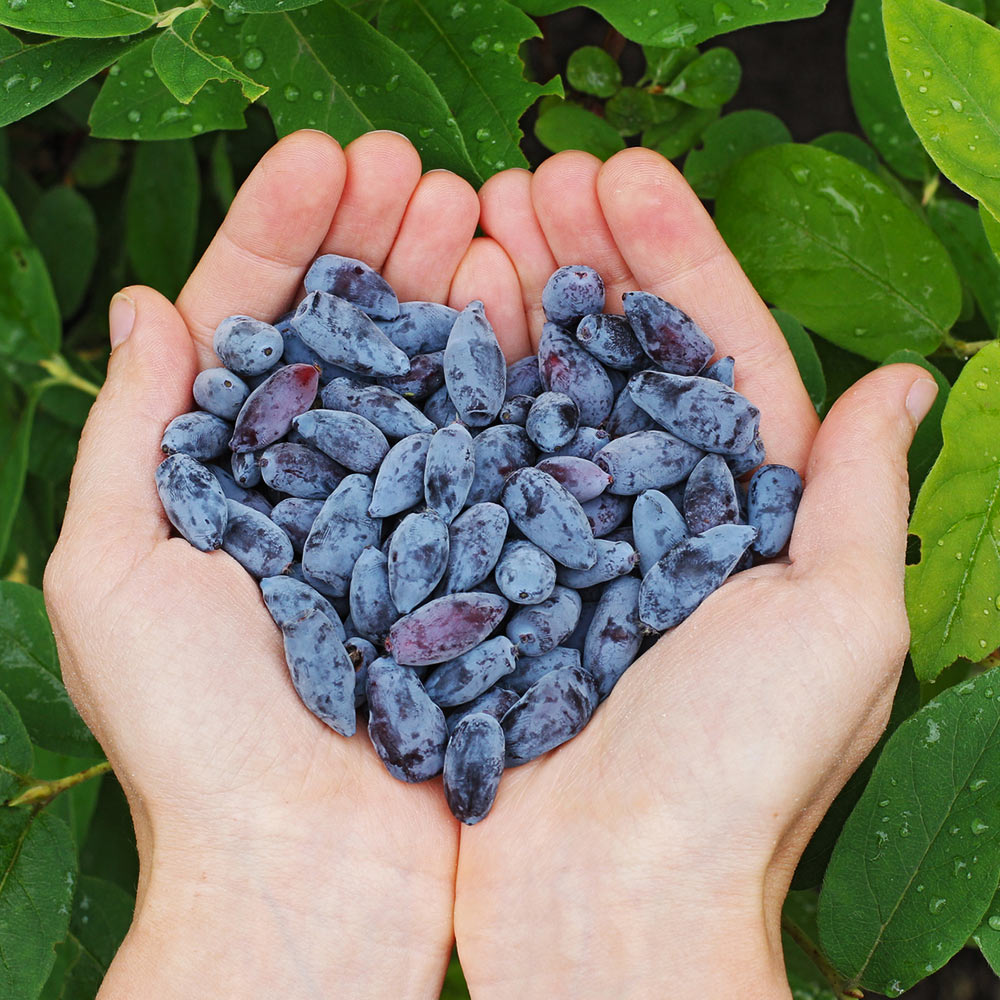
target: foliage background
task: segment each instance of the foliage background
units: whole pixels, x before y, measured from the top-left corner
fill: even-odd
[[[779,320],[820,413],[862,373],[890,360],[913,360],[931,369],[943,389],[910,454],[914,513],[907,595],[914,642],[888,733],[832,807],[804,856],[785,913],[786,957],[795,999],[877,994],[959,998],[998,996],[1000,949],[1000,798],[995,794],[1000,718],[1000,569],[997,542],[1000,259],[1000,1],[859,0],[826,6],[825,0],[660,0],[647,8],[630,0],[592,0],[588,10],[553,0],[229,0],[168,9],[158,0],[6,0],[0,8],[0,207],[0,620],[0,834],[0,996],[92,998],[129,923],[138,863],[127,805],[98,748],[66,696],[39,589],[43,567],[57,535],[79,432],[106,368],[106,303],[117,287],[137,279],[173,296],[219,223],[240,182],[275,137],[302,126],[327,129],[343,143],[371,128],[394,128],[412,138],[428,167],[447,166],[476,183],[507,166],[535,165],[553,149],[586,148],[601,156],[641,142],[673,158],[714,213],[719,227]],[[468,996],[455,962],[441,995]]]

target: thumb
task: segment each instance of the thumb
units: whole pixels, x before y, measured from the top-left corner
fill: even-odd
[[[166,423],[192,406],[191,387],[197,368],[195,349],[188,330],[179,313],[167,299],[149,287],[131,286],[115,294],[108,309],[112,349],[105,381],[82,432],[62,534],[67,539],[91,539],[111,560],[136,553],[168,535],[169,527],[156,491],[153,472],[163,457],[159,444]]]
[[[907,453],[917,426],[928,412],[938,391],[935,381],[923,368],[908,364],[894,364],[879,369],[862,378],[837,401],[821,425],[809,459],[804,490],[788,554],[797,569],[829,575],[841,571],[863,586],[869,594],[901,592],[908,513]]]

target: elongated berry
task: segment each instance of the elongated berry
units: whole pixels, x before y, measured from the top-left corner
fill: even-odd
[[[536,451],[523,427],[512,425],[495,425],[485,429],[477,435],[473,442],[475,468],[474,475],[467,499],[469,504],[499,500],[505,478],[517,469],[534,463]]]
[[[410,360],[410,369],[407,374],[380,378],[379,382],[411,401],[418,401],[426,399],[444,385],[444,351],[439,351],[413,356]]]
[[[631,509],[630,497],[618,496],[607,491],[592,500],[584,503],[581,507],[595,537],[600,538],[619,527],[627,518]]]
[[[353,566],[349,590],[350,617],[358,634],[376,644],[381,644],[385,639],[391,627],[400,615],[392,600],[389,588],[387,556],[376,546],[364,548]]]
[[[368,736],[391,776],[406,782],[420,782],[435,776],[443,770],[445,753],[449,735],[443,712],[428,696],[415,672],[407,667],[402,667],[390,657],[383,657],[368,664],[367,697],[369,709]]]
[[[575,590],[557,585],[549,598],[538,604],[519,608],[511,617],[506,626],[506,634],[522,654],[530,656],[540,655],[553,649],[572,633],[578,621],[582,605],[581,599]]]
[[[475,474],[476,465],[473,440],[467,429],[458,423],[435,431],[428,448],[424,474],[424,495],[428,507],[436,512],[445,522],[450,523],[466,504]]]
[[[348,301],[372,318],[391,320],[399,316],[399,304],[395,292],[384,278],[363,261],[335,254],[324,254],[314,260],[304,279],[304,287],[307,292],[321,291]]]
[[[303,549],[302,564],[306,572],[327,585],[335,596],[341,597],[347,594],[354,565],[363,550],[370,545],[378,545],[382,521],[367,514],[372,494],[372,480],[361,474],[353,474],[344,478],[327,499],[315,520]]]
[[[757,529],[747,525],[724,524],[683,540],[669,550],[643,577],[639,600],[639,615],[641,620],[655,630],[662,631],[680,624],[712,593],[723,583],[757,535]]]
[[[167,455],[182,453],[200,461],[208,461],[218,457],[225,453],[231,426],[221,418],[206,412],[194,411],[180,415],[169,422],[161,439],[161,450]]]
[[[760,411],[744,397],[721,382],[696,376],[689,377],[662,372],[645,371],[633,376],[629,384],[629,390],[635,402],[644,409],[666,430],[701,450],[728,455],[738,455],[751,447],[759,425]]]
[[[263,479],[273,490],[303,499],[323,500],[334,490],[346,473],[344,469],[326,455],[309,446],[285,441],[272,444],[261,453],[258,463]]]
[[[548,391],[541,394],[536,398],[528,413],[525,424],[526,433],[536,446],[543,452],[551,452],[569,443],[575,435],[579,425],[579,410],[575,401],[564,393]]]
[[[506,742],[506,764],[513,767],[536,758],[562,744],[580,732],[589,720],[598,702],[598,694],[594,680],[584,669],[574,666],[550,671],[529,688],[501,720]]]
[[[487,593],[470,592],[453,594],[430,601],[397,621],[390,630],[386,646],[397,662],[417,666],[446,662],[473,648],[485,639],[501,621],[506,613],[508,604],[505,599]]]
[[[499,722],[489,714],[479,712],[465,716],[453,731],[447,747],[443,769],[443,784],[446,800],[453,815],[466,825],[473,825],[483,820],[492,809],[504,767],[504,734]]]
[[[459,706],[447,715],[447,721],[449,732],[453,732],[458,723],[466,716],[478,712],[483,712],[491,716],[499,721],[506,712],[520,697],[519,693],[504,687],[495,685],[468,704]]]
[[[639,558],[633,547],[625,541],[611,541],[604,539],[597,539],[598,560],[593,567],[583,570],[577,570],[560,567],[557,576],[559,583],[578,590],[599,585],[632,572]]]
[[[331,410],[340,410],[358,414],[372,423],[388,438],[402,438],[415,433],[429,433],[434,431],[436,425],[410,402],[389,388],[379,385],[367,385],[350,378],[337,378],[332,380],[322,390],[322,402],[324,407]]]
[[[590,353],[608,367],[625,371],[630,371],[646,357],[627,319],[622,315],[595,313],[584,316],[576,326],[575,335],[578,342]]]
[[[355,472],[371,473],[378,468],[390,448],[385,436],[377,426],[363,416],[345,411],[325,409],[313,409],[294,418],[293,426],[301,437],[340,465]]]
[[[409,369],[409,360],[405,353],[395,346],[366,314],[346,300],[321,291],[313,291],[302,300],[289,322],[306,345],[327,361],[363,375],[404,375]]]
[[[421,503],[424,498],[424,473],[431,434],[419,433],[403,438],[390,449],[383,460],[376,475],[369,513],[377,517],[385,517],[400,513]]]
[[[234,373],[223,367],[204,369],[197,375],[193,384],[192,391],[196,403],[203,410],[214,414],[225,420],[231,421],[235,419],[250,391],[249,387]]]
[[[548,279],[542,291],[542,305],[546,318],[551,322],[566,326],[574,325],[584,315],[601,312],[604,306],[605,290],[603,281],[599,273],[587,265],[577,264],[559,267]]]
[[[223,319],[213,334],[213,348],[225,367],[241,376],[260,375],[277,365],[282,357],[284,345],[280,332],[270,324],[248,316],[236,315]]]
[[[685,520],[670,499],[662,491],[648,490],[637,496],[632,512],[632,527],[635,547],[638,554],[640,571],[644,576],[665,553],[689,534]]]
[[[263,599],[270,615],[279,628],[283,628],[289,623],[303,617],[310,611],[319,611],[328,618],[338,636],[342,641],[347,637],[339,615],[327,598],[310,586],[287,575],[261,578],[260,585]]]
[[[540,460],[535,466],[545,472],[566,488],[581,504],[593,499],[605,491],[612,482],[612,477],[604,470],[589,460],[572,456],[553,456]]]
[[[802,479],[795,470],[784,465],[763,465],[750,480],[747,498],[747,517],[749,523],[758,529],[758,536],[752,548],[760,555],[769,558],[778,555],[789,541],[802,491]]]
[[[433,511],[407,514],[393,533],[387,552],[389,589],[392,600],[398,610],[405,614],[412,610],[429,596],[443,575],[448,563],[449,547],[449,526]]]
[[[269,516],[289,537],[296,552],[300,554],[313,523],[323,505],[323,499],[306,499],[293,496],[279,502],[271,509]]]
[[[436,302],[413,300],[399,304],[399,315],[390,321],[379,321],[378,325],[388,338],[411,358],[417,355],[444,349],[451,329],[459,314],[457,310]]]
[[[447,570],[442,580],[442,589],[445,594],[473,590],[487,578],[493,570],[504,546],[509,524],[508,514],[501,505],[485,502],[470,506],[455,518],[448,529],[450,535]]]
[[[715,350],[714,345],[694,320],[679,308],[651,293],[642,291],[633,291],[623,294],[625,314],[643,350],[666,371],[681,375],[694,375],[703,369]]]
[[[356,726],[354,689],[355,681],[355,669],[331,620],[319,610],[309,610],[303,616],[287,622],[282,626],[285,657],[294,686],[305,706],[323,722],[342,735],[348,737],[354,734]]]
[[[530,355],[516,361],[509,365],[507,371],[505,397],[508,400],[517,395],[537,396],[543,389],[539,374],[537,355]]]
[[[277,441],[288,433],[294,417],[308,410],[316,396],[319,383],[319,373],[313,366],[301,364],[294,364],[280,368],[252,391],[238,414],[229,447],[235,452],[257,451]]]
[[[638,606],[641,581],[630,575],[614,580],[605,587],[588,630],[584,644],[582,667],[594,677],[600,699],[606,698],[627,668],[633,663],[643,641],[643,629],[639,617]]]
[[[453,707],[469,702],[480,695],[502,678],[514,670],[516,654],[513,644],[504,635],[483,642],[456,658],[436,666],[424,681],[425,688],[432,699],[443,708]]]
[[[607,472],[613,479],[607,491],[620,495],[636,495],[647,489],[658,489],[685,480],[702,456],[700,450],[668,432],[652,429],[631,433],[611,441],[594,456],[594,463]]]
[[[569,395],[578,405],[580,423],[589,426],[597,426],[603,423],[612,411],[615,394],[611,381],[603,366],[568,334],[553,323],[545,323],[538,348],[539,373],[544,389]]]
[[[719,524],[739,522],[739,506],[736,486],[731,472],[723,456],[710,454],[699,461],[691,473],[686,484],[684,496],[684,517],[690,534],[699,534]]]
[[[520,696],[545,675],[553,670],[581,666],[581,654],[579,650],[564,645],[560,645],[539,656],[518,655],[515,670],[504,678],[504,684]]]
[[[506,363],[492,326],[487,318],[481,301],[475,299],[462,311],[452,327],[444,353],[444,375],[450,398],[463,422],[471,426],[484,426],[492,422],[504,401],[506,384]]]
[[[221,547],[235,559],[257,580],[282,574],[294,559],[294,551],[288,536],[266,516],[258,511],[227,498],[228,517]]]
[[[156,468],[155,479],[158,493],[169,521],[188,542],[203,551],[211,551],[221,547],[228,514],[226,497],[218,480],[211,471],[186,454],[178,453],[169,456]]]

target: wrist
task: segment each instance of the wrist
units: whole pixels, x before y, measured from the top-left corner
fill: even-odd
[[[140,890],[134,922],[102,986],[101,1000],[142,996],[151,1000],[185,1000],[193,996],[310,998],[334,996],[436,999],[452,945],[453,882],[412,870],[379,854],[374,830],[367,839],[355,829],[349,833],[301,818],[267,831],[259,815],[230,823],[189,824],[173,829],[159,825],[155,835],[140,840]]]

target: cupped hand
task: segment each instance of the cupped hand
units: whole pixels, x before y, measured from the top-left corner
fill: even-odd
[[[736,387],[760,407],[768,459],[800,470],[806,485],[787,560],[739,573],[630,668],[578,738],[536,761],[505,774],[489,818],[462,831],[454,920],[459,952],[473,997],[653,998],[788,997],[780,946],[780,908],[797,860],[830,802],[884,728],[908,637],[902,590],[907,505],[906,452],[916,425],[933,399],[934,384],[920,368],[897,364],[871,374],[841,397],[820,427],[784,338],[691,190],[670,163],[649,150],[630,148],[605,163],[579,151],[554,155],[535,172],[507,171],[489,180],[480,195],[484,239],[471,253],[495,260],[486,306],[512,359],[538,343],[541,287],[556,265],[585,263],[605,276],[608,310],[621,311],[621,293],[637,287],[658,293],[694,316],[724,354],[736,357]]]
[[[316,720],[297,699],[284,662],[281,636],[264,609],[256,582],[225,552],[201,553],[172,534],[153,486],[161,433],[169,419],[192,408],[191,385],[197,370],[216,365],[211,336],[220,319],[235,312],[273,320],[298,299],[305,270],[318,253],[332,251],[363,258],[384,273],[403,298],[446,300],[469,250],[480,212],[474,189],[447,171],[422,174],[418,154],[402,136],[374,132],[342,149],[322,133],[290,135],[267,153],[240,191],[224,223],[174,305],[148,288],[129,287],[111,304],[112,352],[107,380],[83,433],[62,534],[46,572],[45,589],[67,687],[106,751],[127,793],[136,824],[142,871],[136,921],[106,980],[102,997],[435,997],[450,953],[458,830],[443,801],[440,786],[407,787],[386,774],[363,730],[347,741]]]

